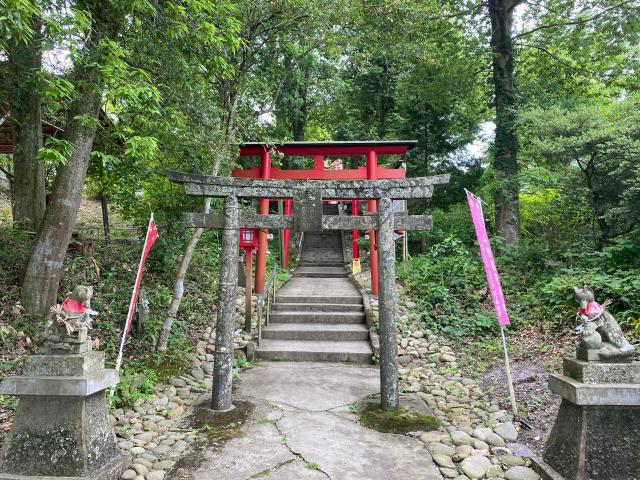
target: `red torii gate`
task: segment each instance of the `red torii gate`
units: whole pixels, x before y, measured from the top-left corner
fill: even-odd
[[[404,140],[402,141],[339,141],[317,142],[290,142],[279,144],[272,144],[253,142],[240,145],[240,156],[260,156],[260,166],[246,169],[233,169],[232,177],[295,180],[307,180],[404,179],[407,172],[402,168],[378,167],[378,155],[403,155],[416,146],[417,141]],[[271,166],[271,151],[276,151],[286,156],[314,157],[314,169],[286,170]],[[263,293],[265,281],[267,246],[267,231],[259,230],[259,244],[257,253],[255,289],[256,293]],[[362,156],[366,157],[366,165],[354,169],[324,170],[324,158],[332,156],[349,157]],[[372,293],[378,295],[378,264],[376,232],[369,230],[370,262]],[[288,263],[289,239],[289,229],[283,232],[285,268]],[[259,199],[258,213],[265,215],[269,213],[269,199]],[[284,215],[291,215],[292,199],[286,199],[284,203]],[[376,200],[368,200],[368,209],[371,213],[377,211]],[[357,251],[358,231],[353,232],[354,253]],[[353,210],[357,215],[357,203],[352,202]]]

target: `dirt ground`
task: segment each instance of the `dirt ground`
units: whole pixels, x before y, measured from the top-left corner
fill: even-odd
[[[563,356],[571,354],[575,344],[575,337],[571,331],[546,331],[536,327],[529,327],[509,336],[508,341],[511,349],[510,361],[518,411],[523,422],[519,442],[524,443],[537,454],[541,454],[548,436],[555,420],[561,398],[549,392],[547,385],[549,373],[561,373]],[[504,364],[502,360],[493,363],[479,373],[480,382],[488,397],[499,399],[501,406],[506,410],[511,410]]]

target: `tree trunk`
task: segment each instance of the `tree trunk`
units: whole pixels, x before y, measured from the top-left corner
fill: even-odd
[[[14,227],[37,231],[46,209],[44,165],[35,158],[42,144],[41,111],[41,101],[38,89],[37,76],[41,68],[40,33],[40,26],[34,26],[35,36],[26,43],[19,41],[11,44],[7,50],[8,60],[8,95],[10,106],[10,119],[12,124],[14,149],[13,156],[12,208]]]
[[[496,129],[493,166],[500,183],[494,196],[496,223],[496,233],[504,239],[505,245],[516,245],[519,240],[519,185],[517,155],[518,147],[515,129],[516,111],[516,96],[514,86],[514,69],[512,45],[512,24],[513,10],[519,2],[512,0],[488,0],[489,13],[491,21],[491,43],[496,115]]]
[[[26,312],[32,314],[45,314],[51,306],[55,304],[64,257],[76,222],[91,152],[97,128],[96,123],[100,109],[102,96],[101,75],[95,64],[100,61],[99,45],[102,39],[115,37],[118,27],[117,20],[106,2],[89,1],[85,6],[84,2],[79,3],[90,11],[92,20],[93,43],[87,44],[84,58],[75,65],[74,77],[76,88],[76,95],[67,113],[67,121],[65,127],[64,139],[75,146],[65,164],[58,167],[53,187],[53,191],[27,265],[22,285],[22,301]]]
[[[188,241],[179,267],[176,276],[171,300],[163,326],[159,334],[156,346],[156,350],[160,352],[166,352],[168,348],[168,341],[171,328],[177,316],[184,293],[184,281],[195,249],[204,231],[202,228],[196,228]],[[230,110],[226,120],[225,137],[225,142],[220,154],[215,157],[211,172],[213,176],[218,175],[223,156],[228,152],[232,142],[235,113],[237,102],[237,96],[230,103]],[[205,198],[204,213],[207,214],[210,210],[211,198]]]
[[[103,226],[105,240],[108,242],[110,239],[110,225],[107,196],[102,195],[100,198],[102,214]]]
[[[202,228],[196,228],[188,241],[176,275],[172,297],[163,326],[158,337],[156,351],[163,352],[167,351],[170,331],[175,320],[184,294],[184,282],[190,262],[198,242],[204,231]],[[207,198],[205,201],[204,214],[209,213],[211,199]]]

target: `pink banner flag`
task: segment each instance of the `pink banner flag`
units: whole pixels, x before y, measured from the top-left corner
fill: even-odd
[[[152,214],[149,222],[142,253],[129,306],[127,317],[122,335],[120,348],[116,364],[116,370],[119,370],[122,360],[123,351],[127,335],[130,329],[141,282],[145,262],[149,252],[156,240],[158,236],[157,228]]]
[[[510,323],[502,290],[500,280],[492,250],[487,233],[480,199],[467,191],[467,197],[478,242],[492,299],[498,322],[500,326],[508,326]]]

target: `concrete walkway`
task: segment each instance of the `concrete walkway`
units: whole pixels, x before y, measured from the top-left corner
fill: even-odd
[[[181,466],[166,478],[170,480],[298,480],[332,479],[337,480],[438,480],[442,478],[430,455],[419,440],[402,435],[384,434],[358,425],[356,414],[350,413],[349,406],[366,396],[379,392],[379,373],[378,368],[307,362],[264,362],[241,374],[236,398],[250,402],[254,407],[241,433],[220,447],[212,446],[201,451],[189,466]]]

